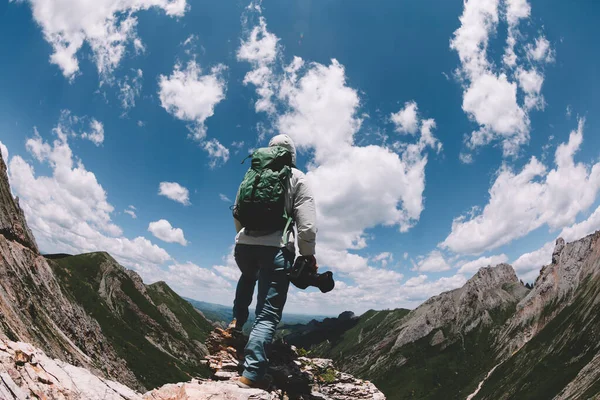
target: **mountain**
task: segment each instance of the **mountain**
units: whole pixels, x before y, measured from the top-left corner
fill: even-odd
[[[566,244],[561,238],[557,240],[551,264],[543,267],[532,289],[525,288],[518,280],[512,267],[506,264],[483,268],[461,288],[435,296],[413,311],[402,310],[370,311],[360,316],[349,329],[340,319],[329,321],[327,332],[337,331],[333,336],[320,332],[317,324],[291,329],[285,339],[309,350],[310,355],[332,357],[338,367],[365,379],[370,379],[391,399],[484,399],[489,400],[518,399],[600,399],[600,231],[574,242]]]
[[[66,254],[45,256],[41,255],[18,202],[11,194],[5,163],[0,156],[0,340],[30,343],[44,351],[48,356],[89,370],[96,375],[112,379],[137,390],[156,387],[165,383],[184,381],[196,376],[206,376],[210,373],[201,362],[207,353],[203,343],[212,328],[211,324],[162,282],[146,286],[137,274],[122,267],[108,253],[95,253],[72,256]]]
[[[240,388],[234,381],[239,378],[240,358],[248,338],[236,331],[227,331],[217,328],[210,335],[206,342],[210,351],[206,361],[210,367],[213,379],[167,384],[142,394],[116,382],[95,376],[89,370],[50,358],[43,351],[25,343],[19,343],[0,339],[0,400],[24,400],[32,398],[50,400],[206,400],[210,399],[251,400],[278,400],[282,399],[309,400],[385,400],[385,396],[371,383],[335,370],[331,360],[300,357],[290,345],[276,341],[270,348],[270,363],[269,372],[273,379],[270,391]]]
[[[475,399],[541,398],[570,399],[584,399],[600,397],[600,231],[567,245],[561,238],[557,242],[551,264],[544,267],[536,281],[533,290],[518,304],[516,312],[504,327],[498,338],[495,348],[501,363],[483,384]]]
[[[326,341],[334,347],[340,340],[342,335],[347,331],[353,327],[359,322],[359,319],[353,312],[347,311],[342,313],[336,318],[326,318],[321,321],[316,320],[312,320],[307,324],[286,324],[279,327],[279,335],[285,337],[285,340],[301,348],[309,348],[318,343]]]
[[[528,291],[519,281],[512,267],[504,264],[493,268],[483,268],[461,288],[435,296],[413,311],[404,310],[370,311],[361,316],[355,326],[345,332],[340,339],[318,344],[312,348],[311,354],[333,358],[337,367],[374,382],[391,399],[419,398],[438,399],[464,398],[475,389],[477,384],[492,367],[494,360],[488,356],[498,330],[514,312],[519,301],[527,295]],[[291,334],[285,338],[292,343],[297,343]]]
[[[50,257],[49,263],[63,290],[93,318],[98,321],[104,335],[120,357],[126,361],[128,367],[142,384],[146,388],[156,387],[167,382],[175,382],[186,380],[191,376],[207,376],[208,372],[201,363],[207,353],[204,342],[212,327],[191,305],[177,295],[163,281],[148,286],[144,285],[138,274],[121,266],[107,253],[100,252],[64,257]]]
[[[200,301],[188,298],[183,298],[193,305],[196,309],[200,311],[204,317],[218,326],[222,327],[226,327],[233,318],[232,306],[228,306]],[[320,321],[328,317],[315,315],[292,314],[284,311],[280,327],[284,325],[302,324],[306,324],[313,320]],[[253,310],[251,310],[248,323],[245,329],[249,329],[254,319]]]

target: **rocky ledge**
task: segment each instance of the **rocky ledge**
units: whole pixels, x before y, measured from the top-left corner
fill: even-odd
[[[243,389],[234,382],[239,379],[243,351],[247,338],[238,332],[217,328],[206,341],[210,352],[207,361],[214,374],[211,380],[192,380],[186,383],[168,384],[144,394],[139,393],[119,383],[97,377],[88,370],[49,358],[40,350],[26,343],[0,340],[0,400],[24,400],[28,399],[69,400],[206,400],[210,399],[237,400],[385,400],[385,396],[371,383],[335,370],[331,360],[300,357],[295,348],[282,342],[275,343],[269,348],[270,366],[267,378],[271,383],[269,390]]]

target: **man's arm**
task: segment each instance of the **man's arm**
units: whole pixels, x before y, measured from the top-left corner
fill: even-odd
[[[305,176],[302,173],[299,177],[294,194],[294,216],[296,223],[298,234],[298,244],[300,255],[305,256],[311,256],[315,254],[316,238],[317,229],[316,224],[316,210],[315,203],[312,191],[309,186]]]

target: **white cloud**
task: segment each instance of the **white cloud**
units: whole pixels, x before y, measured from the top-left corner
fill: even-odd
[[[125,213],[131,216],[131,218],[136,219],[137,219],[137,217],[136,212],[135,214],[136,209],[134,206],[130,205],[127,209],[124,210],[124,214]]]
[[[527,54],[529,58],[538,62],[543,61],[549,63],[554,61],[555,56],[555,52],[551,47],[550,42],[543,36],[536,39],[535,44],[536,45],[528,44],[527,49]]]
[[[159,190],[158,194],[180,203],[187,206],[191,204],[189,200],[189,193],[188,189],[175,182],[161,182],[159,186]]]
[[[204,149],[208,152],[210,160],[209,163],[210,168],[213,169],[220,165],[224,164],[228,161],[230,153],[228,149],[224,146],[216,139],[211,139],[204,144]]]
[[[541,268],[543,266],[551,263],[553,250],[554,250],[554,242],[548,242],[539,249],[532,252],[523,254],[511,264],[519,275],[519,276],[526,275],[533,271],[538,272]]]
[[[93,142],[96,146],[100,146],[104,140],[104,129],[103,124],[95,119],[92,119],[89,126],[89,132],[85,132],[80,136]]]
[[[219,198],[223,201],[228,203],[232,203],[232,201],[229,197],[224,194],[220,193],[219,196]]]
[[[482,257],[478,259],[468,262],[462,265],[458,272],[458,273],[463,274],[473,274],[477,272],[480,268],[490,266],[495,266],[499,264],[508,262],[508,257],[504,254],[487,257]]]
[[[232,282],[237,282],[241,274],[234,257],[233,248],[232,248],[229,254],[225,257],[223,259],[224,262],[223,265],[217,265],[213,266],[213,269],[226,279]]]
[[[277,85],[272,67],[278,52],[278,39],[275,35],[268,31],[265,19],[260,17],[259,22],[247,35],[246,39],[242,41],[241,45],[237,53],[237,60],[249,62],[252,65],[253,69],[245,75],[244,82],[245,85],[251,84],[255,86],[259,98],[255,104],[255,108],[256,112],[265,112],[272,115],[275,111],[275,106],[272,101]]]
[[[392,253],[388,252],[382,252],[372,258],[373,262],[379,262],[383,268],[384,267],[387,266],[389,262],[393,262],[394,257]]]
[[[568,143],[560,144],[555,153],[555,168],[550,171],[533,156],[518,174],[505,165],[502,166],[490,190],[490,199],[484,210],[469,217],[464,215],[453,220],[452,231],[441,245],[455,252],[474,254],[499,247],[525,235],[545,224],[552,230],[573,224],[579,213],[589,208],[594,202],[600,186],[600,163],[589,165],[574,162],[574,156],[582,144],[584,121],[580,119],[577,131],[571,132]]]
[[[0,141],[0,153],[5,163],[8,164],[9,153],[8,150],[7,146],[5,145]]]
[[[519,23],[523,19],[529,18],[531,13],[531,7],[527,0],[506,0],[506,17],[508,24],[508,30],[507,43],[504,56],[502,61],[509,67],[514,67],[517,63],[517,56],[515,52],[515,47],[517,43],[517,39],[520,35],[518,28]]]
[[[440,251],[434,250],[427,256],[423,259],[418,262],[413,269],[413,271],[428,272],[438,272],[447,271],[451,269],[450,265],[448,264],[443,255]]]
[[[206,135],[205,121],[213,115],[215,106],[225,98],[225,89],[226,83],[222,76],[225,66],[220,64],[212,68],[209,74],[203,75],[200,66],[194,61],[190,61],[183,71],[180,64],[176,64],[173,72],[170,76],[160,75],[159,82],[159,95],[162,107],[178,119],[192,123],[189,128],[192,137],[200,142]]]
[[[472,154],[468,153],[464,153],[462,151],[459,155],[459,160],[464,164],[472,164],[474,161]]]
[[[529,110],[543,108],[543,98],[537,88],[541,90],[543,75],[537,70],[533,76],[533,70],[524,75],[520,66],[515,48],[523,38],[518,29],[519,21],[530,17],[531,7],[527,0],[482,0],[464,2],[464,12],[460,18],[461,26],[455,32],[450,47],[458,53],[460,60],[460,66],[456,71],[464,87],[463,109],[471,119],[480,126],[467,139],[467,147],[474,148],[483,146],[495,141],[502,141],[504,156],[516,156],[523,145],[529,142],[530,127]],[[503,59],[504,64],[508,69],[501,68],[489,58],[488,47],[490,36],[496,32],[501,19],[506,20],[508,25],[507,43]],[[526,95],[523,104],[519,104],[518,81]],[[548,62],[540,58],[533,60],[539,63]]]
[[[148,227],[148,231],[150,232],[157,238],[168,243],[180,243],[183,247],[187,245],[183,230],[179,228],[175,228],[171,226],[170,222],[164,219],[160,219],[160,220],[150,223]]]
[[[174,290],[180,295],[191,298],[198,298],[199,289],[201,289],[203,299],[208,299],[212,302],[220,304],[227,304],[231,303],[234,296],[234,289],[231,282],[227,280],[222,276],[207,268],[203,268],[191,262],[177,263],[169,265],[166,269],[154,268],[144,268],[141,272],[146,284],[152,283],[158,281],[164,281]]]
[[[380,224],[397,225],[403,231],[408,230],[418,219],[423,209],[423,195],[427,156],[423,154],[428,147],[440,147],[431,132],[434,126],[434,120],[423,121],[419,142],[410,144],[404,142],[400,148],[400,155],[382,146],[354,146],[353,141],[362,121],[356,116],[360,102],[356,91],[346,85],[344,67],[335,60],[328,66],[313,62],[300,77],[299,68],[303,63],[296,58],[290,66],[278,96],[286,105],[288,112],[279,116],[276,123],[278,132],[289,134],[300,149],[314,149],[314,160],[309,166],[307,176],[318,201],[317,208],[321,241],[326,241],[337,248],[356,248],[365,246],[364,230]],[[335,191],[330,190],[333,184]]]
[[[14,156],[9,165],[9,176],[12,189],[19,197],[29,225],[33,231],[41,250],[48,253],[64,252],[69,253],[80,253],[98,251],[107,251],[126,266],[137,268],[144,265],[156,266],[171,260],[170,254],[141,236],[130,240],[123,236],[121,228],[112,222],[111,215],[114,209],[108,202],[106,192],[98,182],[94,174],[86,169],[81,160],[75,159],[67,141],[69,128],[59,125],[53,130],[57,138],[51,143],[47,143],[37,134],[26,142],[27,149],[36,159],[49,167],[52,174],[48,176],[36,175],[35,168],[19,156]]]
[[[392,113],[390,117],[392,122],[395,124],[395,128],[396,132],[403,133],[409,133],[413,135],[417,133],[419,126],[418,107],[416,102],[413,101],[405,103],[405,107],[396,113]]]
[[[140,11],[149,9],[154,7],[162,10],[168,15],[174,17],[184,16],[187,6],[186,0],[97,0],[92,2],[76,0],[28,0],[32,8],[34,20],[39,24],[42,29],[45,40],[53,47],[53,53],[50,57],[51,63],[58,65],[66,78],[73,78],[79,70],[77,54],[85,42],[90,46],[99,74],[104,78],[110,75],[120,62],[126,52],[127,46],[132,41],[137,52],[143,46],[136,33],[137,18],[135,14]]]
[[[595,232],[600,229],[600,207],[598,207],[587,219],[581,222],[568,227],[564,228],[558,236],[561,237],[568,242],[577,240]]]
[[[142,84],[143,72],[141,69],[137,69],[132,79],[128,76],[118,82],[119,90],[119,98],[121,101],[122,108],[126,111],[134,107],[136,99],[140,95],[142,88]]]
[[[290,308],[299,303],[305,307],[326,308],[328,313],[346,306],[361,309],[371,306],[380,308],[384,305],[393,307],[412,302],[400,291],[397,296],[382,295],[397,292],[404,276],[399,272],[369,265],[369,259],[353,254],[348,250],[365,248],[370,237],[366,230],[379,225],[394,226],[403,231],[410,229],[418,220],[423,209],[423,196],[428,148],[441,151],[441,143],[432,135],[436,125],[433,119],[417,120],[416,138],[407,136],[388,147],[381,145],[358,146],[354,142],[365,117],[360,109],[361,102],[357,91],[347,84],[344,66],[334,59],[328,64],[305,62],[301,57],[294,57],[290,64],[282,65],[277,38],[267,31],[264,19],[260,18],[257,26],[251,30],[258,34],[254,39],[250,36],[241,44],[254,43],[254,50],[239,58],[250,62],[254,69],[247,76],[247,82],[257,86],[258,99],[256,111],[268,113],[274,127],[261,126],[261,133],[277,132],[291,135],[299,151],[310,152],[307,177],[317,202],[317,216],[319,223],[318,257],[321,270],[332,269],[347,279],[337,283],[334,296],[317,296],[313,293],[292,291],[290,295]],[[268,41],[257,44],[265,36]],[[232,267],[226,270],[235,273]]]
[[[517,76],[519,81],[519,85],[526,95],[525,102],[525,108],[528,110],[536,108],[539,109],[543,109],[545,105],[544,97],[541,94],[542,86],[544,81],[544,77],[539,72],[534,69],[529,71],[519,68],[517,71]]]

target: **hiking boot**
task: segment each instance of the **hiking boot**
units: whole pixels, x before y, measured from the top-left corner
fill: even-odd
[[[271,384],[268,380],[264,380],[257,382],[251,380],[243,376],[242,376],[235,382],[240,388],[247,389],[258,389],[267,390],[269,389]]]

